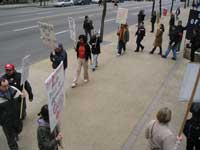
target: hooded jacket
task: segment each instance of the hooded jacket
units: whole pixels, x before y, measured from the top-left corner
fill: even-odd
[[[56,141],[56,138],[58,134],[58,131],[57,126],[51,134],[50,127],[49,123],[44,120],[45,119],[39,118],[37,122],[38,123],[37,136],[39,150],[58,150],[59,141]]]

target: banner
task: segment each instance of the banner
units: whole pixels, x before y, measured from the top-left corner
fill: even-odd
[[[43,41],[44,45],[46,45],[49,49],[53,51],[56,47],[56,40],[57,42],[56,37],[54,31],[54,27],[53,25],[41,22],[38,22],[39,28],[40,28],[41,38]]]
[[[30,61],[30,55],[25,56],[22,60],[22,69],[21,78],[20,85],[24,85],[25,81],[28,80],[29,73]]]
[[[188,21],[187,25],[186,38],[186,39],[190,40],[193,35],[193,28],[197,27],[200,28],[200,11],[194,10],[190,10]]]
[[[61,113],[63,109],[64,103],[64,75],[63,62],[60,63],[60,64],[54,71],[47,79],[45,82],[46,91],[48,96],[48,102],[49,114],[50,126],[51,132],[52,132],[58,123],[60,119]]]
[[[76,26],[74,18],[70,17],[68,17],[69,28],[70,32],[70,37],[75,43],[76,41]]]
[[[116,23],[122,24],[126,24],[127,22],[128,13],[128,9],[124,8],[118,8],[117,13],[116,19]]]
[[[198,72],[200,68],[200,64],[196,63],[197,64],[193,63],[189,63],[187,66],[186,70],[182,84],[179,98],[179,101],[189,101],[191,95],[195,82]],[[198,83],[197,89],[194,97],[193,102],[200,102],[200,83]]]

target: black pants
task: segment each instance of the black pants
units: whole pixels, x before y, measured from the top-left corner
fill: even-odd
[[[85,34],[87,38],[87,42],[88,40],[88,34],[90,39],[89,40],[91,39],[91,30],[85,30]]]
[[[191,53],[190,58],[191,62],[194,62],[195,54],[196,49],[192,47],[191,48]]]
[[[10,149],[11,150],[18,150],[18,145],[15,138],[16,136],[15,129],[12,127],[6,126],[8,125],[3,125],[2,128],[7,140],[8,145]]]
[[[118,43],[118,54],[121,54],[122,50],[123,49],[125,53],[126,49],[126,43],[120,40]]]
[[[144,47],[141,43],[142,39],[137,39],[136,44],[137,44],[136,51],[139,51],[140,46],[141,47],[143,51]]]
[[[189,138],[187,138],[187,141],[186,150],[194,150],[195,147],[195,150],[200,150],[200,140],[193,140]]]
[[[154,32],[154,24],[156,23],[152,22],[151,21],[151,25],[152,29],[151,32]]]
[[[22,112],[22,119],[23,121],[26,117],[26,100],[25,97],[23,101]],[[20,117],[20,113],[21,105],[22,101],[20,97],[19,101],[18,108],[17,108],[19,112],[18,111]]]
[[[153,52],[155,51],[157,47],[154,47],[151,52],[151,53],[155,53]],[[160,53],[162,56],[162,47],[159,47],[160,49],[159,55]]]

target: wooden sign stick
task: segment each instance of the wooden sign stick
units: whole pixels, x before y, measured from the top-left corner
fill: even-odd
[[[193,102],[193,101],[197,87],[200,79],[200,70],[199,68],[198,74],[196,78],[195,84],[193,89],[192,92],[192,93],[187,106],[187,110],[186,110],[184,118],[181,125],[181,128],[180,128],[178,136],[180,137],[183,131],[187,118],[188,115]]]

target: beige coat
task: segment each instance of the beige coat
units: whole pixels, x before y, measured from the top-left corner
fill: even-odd
[[[172,132],[166,124],[162,124],[155,120],[152,120],[147,126],[146,130],[145,131],[145,136],[148,141],[148,145],[147,150],[153,150],[150,148],[154,147],[155,148],[159,148],[156,150],[178,150],[179,146],[179,143],[176,143],[176,138]]]
[[[162,47],[162,41],[163,37],[162,39],[163,33],[162,29],[161,31],[160,28],[158,28],[156,34],[154,42],[154,47]]]

